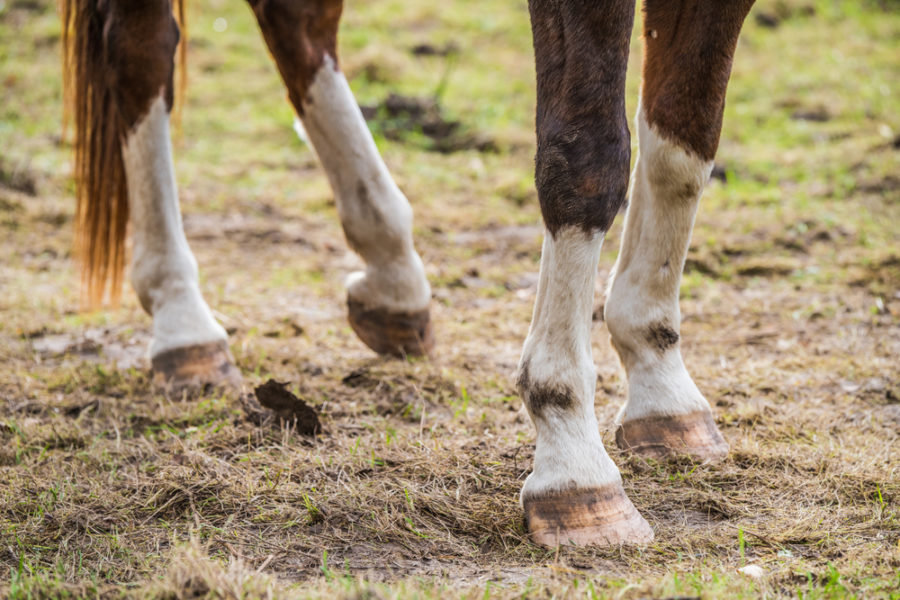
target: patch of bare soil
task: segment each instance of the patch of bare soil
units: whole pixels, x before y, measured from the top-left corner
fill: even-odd
[[[53,333],[44,328],[24,333],[22,337],[28,340],[37,360],[44,363],[51,362],[61,363],[73,359],[85,361],[93,360],[98,363],[113,363],[117,369],[149,368],[147,353],[152,334],[146,330],[136,330],[130,327],[118,327],[96,328],[91,327],[82,331]]]
[[[14,191],[22,193],[32,197],[37,194],[36,177],[26,165],[12,165],[7,163],[4,159],[0,158],[0,185]],[[0,209],[5,208],[0,204]]]
[[[882,311],[874,311],[868,286],[855,286],[852,273],[832,286],[789,286],[775,254],[786,251],[766,234],[724,235],[710,251],[715,260],[706,290],[683,300],[682,343],[686,360],[709,399],[732,452],[723,464],[699,465],[680,459],[649,461],[621,454],[604,433],[629,495],[656,530],[657,541],[647,549],[542,549],[529,544],[516,497],[534,456],[533,431],[514,392],[512,376],[534,297],[538,226],[443,232],[435,222],[436,232],[419,243],[442,275],[435,278],[435,315],[442,342],[431,361],[402,362],[375,357],[352,336],[340,310],[316,316],[298,311],[286,319],[280,294],[259,295],[237,280],[228,284],[233,328],[232,347],[256,396],[213,395],[186,402],[154,392],[143,361],[127,363],[147,346],[146,321],[134,305],[114,314],[119,322],[102,327],[65,326],[45,312],[35,311],[31,322],[45,324],[0,343],[7,370],[0,384],[0,469],[4,481],[0,525],[24,544],[33,565],[62,565],[65,580],[79,586],[79,565],[91,565],[113,581],[150,581],[161,565],[152,556],[180,541],[203,540],[202,554],[223,554],[244,565],[185,580],[179,557],[170,558],[169,572],[183,592],[214,589],[216,578],[264,571],[280,580],[311,581],[323,575],[323,562],[373,582],[415,576],[442,577],[464,587],[489,581],[513,589],[534,577],[659,575],[676,555],[693,564],[735,569],[744,560],[765,566],[772,590],[791,588],[797,571],[822,572],[830,565],[864,564],[871,575],[900,568],[896,445],[900,298],[885,296]],[[599,376],[597,413],[606,430],[623,399],[623,378],[602,323],[592,333]],[[829,244],[853,244],[852,236],[835,235],[822,245],[815,225],[785,236],[793,245],[791,273],[816,261]],[[318,239],[315,229],[263,215],[221,226],[224,231],[291,231],[287,238]],[[187,228],[211,272],[230,257],[212,252],[228,239],[201,233],[214,222],[190,217]],[[277,242],[242,245],[247,264],[272,264],[283,255]],[[339,271],[343,254],[307,250],[292,258]],[[859,276],[895,286],[889,256]],[[19,552],[0,554],[4,568],[18,569]],[[315,298],[292,289],[292,302],[315,304]],[[71,267],[61,257],[48,262],[56,273]],[[465,247],[467,255],[448,259],[452,247]]]

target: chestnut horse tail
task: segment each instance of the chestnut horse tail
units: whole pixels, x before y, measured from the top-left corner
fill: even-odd
[[[126,177],[122,154],[122,144],[128,132],[128,127],[119,110],[114,83],[115,79],[104,33],[106,14],[102,7],[104,0],[59,0],[62,23],[62,52],[65,114],[64,124],[74,123],[74,173],[77,203],[75,214],[75,254],[81,266],[82,305],[94,309],[103,303],[108,288],[110,302],[116,306],[120,296],[125,263],[125,246],[129,214]],[[179,58],[180,74],[178,87],[183,89],[185,81],[186,43],[182,41]],[[175,0],[175,12],[184,31],[184,0]]]
[[[180,41],[177,52],[177,63],[178,61],[177,78],[175,84],[174,110],[172,116],[173,121],[176,126],[176,133],[179,133],[180,120],[184,104],[184,96],[187,85],[187,62],[188,30],[185,12],[186,0],[173,0],[174,12],[179,26],[180,34]]]

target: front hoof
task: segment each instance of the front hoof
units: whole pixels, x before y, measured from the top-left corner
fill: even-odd
[[[552,547],[562,545],[595,546],[646,545],[654,539],[654,532],[626,495],[620,483],[615,483],[599,488],[573,489],[526,497],[523,501],[527,529],[531,538],[536,544]]]
[[[154,386],[176,393],[189,389],[202,389],[208,386],[217,387],[240,387],[242,377],[235,364],[226,341],[219,341],[171,349],[154,356],[151,360]]]
[[[698,411],[684,415],[647,417],[623,422],[616,432],[616,443],[620,449],[648,457],[659,459],[674,455],[685,454],[705,463],[723,459],[728,454],[728,445],[719,431],[709,411]]]
[[[348,299],[349,323],[360,339],[375,352],[399,357],[424,355],[429,353],[434,345],[434,336],[429,309],[412,312],[390,312],[385,309],[366,309],[362,303]]]

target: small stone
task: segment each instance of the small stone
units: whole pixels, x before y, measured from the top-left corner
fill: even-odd
[[[747,565],[737,569],[739,573],[745,575],[754,579],[760,579],[765,575],[765,571],[760,566],[756,565]]]

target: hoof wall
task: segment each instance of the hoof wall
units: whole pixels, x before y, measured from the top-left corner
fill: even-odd
[[[530,537],[536,544],[552,547],[561,545],[594,546],[642,545],[650,543],[654,537],[653,531],[625,494],[620,483],[597,488],[565,490],[523,499],[526,523]]]
[[[352,300],[348,300],[349,323],[360,339],[375,352],[399,357],[410,356],[419,356],[427,354],[434,347],[434,335],[429,309],[415,312],[389,312],[384,309],[366,309],[363,304]]]
[[[685,454],[701,461],[714,461],[723,459],[728,454],[728,445],[719,431],[709,411],[700,411],[684,415],[648,417],[625,422],[616,430],[616,443],[620,449],[656,459],[674,455]]]
[[[208,386],[219,387],[239,387],[241,383],[240,372],[234,364],[233,358],[225,341],[220,341],[177,348],[163,352],[152,358],[153,382],[155,386],[174,392],[179,392],[188,389],[201,389]]]

